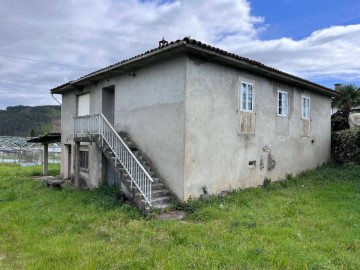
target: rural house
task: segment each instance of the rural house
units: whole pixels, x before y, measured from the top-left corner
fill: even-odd
[[[336,93],[328,88],[283,72],[260,63],[219,49],[189,38],[172,42],[161,41],[158,48],[91,73],[85,76],[52,89],[50,93],[62,95],[62,148],[61,175],[65,178],[73,178],[76,185],[82,185],[89,188],[96,187],[103,183],[122,185],[123,189],[143,208],[156,207],[166,207],[170,192],[182,201],[199,196],[205,192],[217,194],[225,190],[258,186],[267,178],[274,181],[316,166],[328,161],[330,157],[330,131],[331,99]]]

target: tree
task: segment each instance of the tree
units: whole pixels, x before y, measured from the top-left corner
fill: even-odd
[[[360,106],[360,87],[358,87],[352,84],[348,84],[346,85],[340,86],[335,90],[342,95],[335,97],[332,101],[332,105],[333,109],[334,107],[338,109],[345,118],[347,119],[350,113],[351,109],[357,106]]]

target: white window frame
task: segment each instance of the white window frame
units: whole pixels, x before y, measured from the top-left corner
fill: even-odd
[[[301,118],[304,119],[310,119],[311,113],[311,101],[309,96],[302,95],[301,98]],[[307,111],[306,110],[306,106],[304,102],[306,100],[308,100],[308,104]]]
[[[289,107],[289,98],[288,93],[287,91],[279,90],[277,92],[277,115],[281,117],[288,117]],[[285,102],[284,104],[283,98],[284,94],[286,97],[286,103]],[[280,105],[280,93],[282,98],[281,103],[281,108]],[[283,106],[286,104],[286,109],[285,111]],[[280,109],[282,110],[280,114]]]
[[[254,84],[249,82],[243,81],[241,81],[240,84],[239,95],[240,93],[240,111],[249,112],[253,112],[254,110]],[[244,109],[243,102],[243,85],[244,83],[246,85],[245,100],[246,98],[245,107]],[[251,109],[249,109],[249,90],[249,86],[251,86]]]

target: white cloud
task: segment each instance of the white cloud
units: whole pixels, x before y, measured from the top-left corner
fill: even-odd
[[[355,60],[360,58],[360,25],[350,25],[348,26],[335,26],[317,31],[313,32],[309,37],[297,41],[286,38],[275,40],[264,41],[258,40],[252,40],[240,46],[236,46],[234,40],[226,40],[224,45],[233,50],[240,52],[244,55],[263,62],[272,66],[299,76],[314,80],[326,78],[342,80],[360,80],[360,62]]]
[[[346,26],[337,26],[317,31],[305,39],[293,40],[287,38],[263,41],[259,39],[259,33],[266,30],[265,18],[252,16],[250,3],[245,0],[211,0],[207,1],[193,0],[162,1],[82,0],[23,1],[3,0],[0,12],[0,54],[10,55],[72,65],[89,67],[89,69],[74,68],[9,58],[0,56],[0,88],[7,93],[0,92],[0,109],[9,105],[18,105],[55,104],[49,94],[49,89],[70,80],[105,66],[130,57],[157,46],[157,42],[163,37],[170,41],[190,36],[201,41],[262,62],[266,64],[308,79],[338,79],[359,80],[359,63],[355,60],[360,58],[360,25]]]

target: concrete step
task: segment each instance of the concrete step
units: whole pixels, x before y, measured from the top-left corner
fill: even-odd
[[[172,206],[171,205],[170,203],[163,203],[165,204],[154,205],[150,208],[151,207],[147,205],[145,208],[146,213],[147,212],[149,212],[152,210],[150,209],[164,210]]]
[[[125,132],[121,132],[117,133],[121,136],[120,137],[124,138],[122,137],[126,137],[129,135]]]
[[[152,183],[159,183],[160,182],[160,178],[156,177],[151,178],[155,181]]]
[[[157,182],[153,182],[152,185],[152,191],[163,189],[166,189],[165,185],[159,181]],[[128,177],[124,178],[125,182],[126,185],[130,187],[131,185],[132,180]],[[133,184],[133,188],[138,189],[135,186],[135,184]],[[124,176],[124,174],[122,175]]]
[[[141,162],[145,161],[141,155],[136,155],[138,156],[135,155],[136,158]]]
[[[130,177],[130,176],[126,171],[125,169],[122,169],[124,173],[125,178],[126,177]],[[154,178],[154,182],[160,181],[159,180],[159,178],[157,177],[152,177],[153,180]],[[143,174],[143,172],[142,172],[138,175],[142,176]],[[148,171],[146,172],[151,176],[152,176]],[[131,175],[136,177],[136,174]]]
[[[165,185],[163,183],[159,182],[155,183],[153,183],[152,186],[152,190],[164,189],[165,187]]]
[[[124,142],[131,141],[129,137],[127,136],[120,136],[121,138]]]
[[[152,204],[153,206],[162,204],[167,203],[171,202],[170,201],[170,197],[168,196],[160,196],[152,199]],[[142,203],[145,204],[146,204],[146,201],[145,200],[141,200]]]
[[[160,189],[158,189],[152,190],[152,195],[153,197],[151,198],[159,197],[168,196],[170,192],[169,191],[168,189],[164,188]]]
[[[145,160],[141,160],[137,157],[140,162],[142,165],[143,166],[147,166],[147,162]]]
[[[163,188],[161,189],[156,189],[151,191],[153,192],[151,192],[153,200],[157,198],[162,197],[168,196],[170,192],[169,191],[169,190]],[[136,192],[135,195],[138,196],[142,196],[140,192]]]
[[[161,203],[163,204],[153,205],[153,208],[158,209],[165,209],[171,206],[171,203]]]

